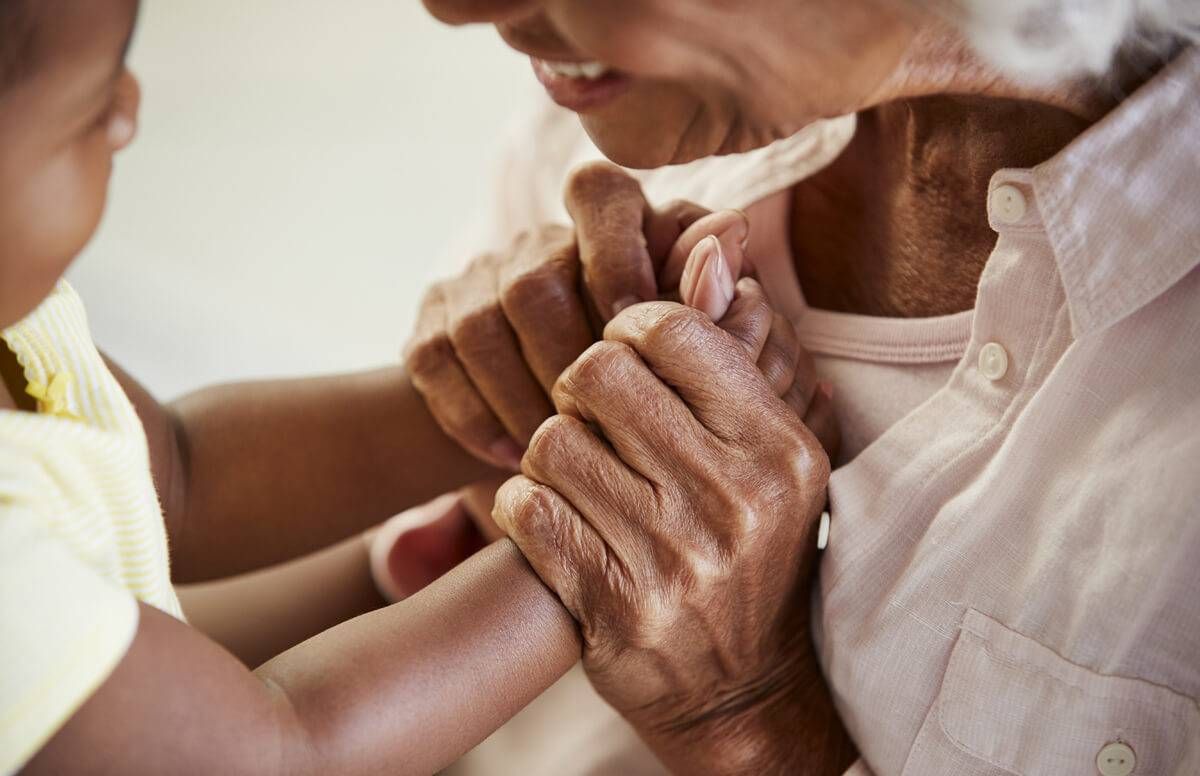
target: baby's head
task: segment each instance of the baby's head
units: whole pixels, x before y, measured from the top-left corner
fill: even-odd
[[[105,205],[113,155],[132,141],[136,128],[140,88],[123,61],[138,11],[138,0],[0,0],[0,328],[22,319],[43,300],[94,233]]]

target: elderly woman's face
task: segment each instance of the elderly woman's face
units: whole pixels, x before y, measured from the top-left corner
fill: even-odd
[[[424,0],[437,17],[450,22],[492,22],[512,47],[531,56],[536,75],[555,101],[579,113],[589,134],[607,156],[627,166],[650,167],[754,148],[791,134],[810,121],[866,108],[882,83],[895,71],[921,22],[907,4],[888,0]]]

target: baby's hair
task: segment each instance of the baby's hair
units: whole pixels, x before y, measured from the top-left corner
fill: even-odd
[[[35,36],[34,34],[38,3],[27,0],[0,0],[0,91],[6,90],[27,75],[33,67]]]

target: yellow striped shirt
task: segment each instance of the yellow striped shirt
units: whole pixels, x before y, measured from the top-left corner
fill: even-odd
[[[22,367],[32,395],[39,399],[39,413],[0,410],[0,665],[0,773],[14,772],[30,758],[110,674],[125,652],[137,628],[137,599],[183,619],[170,579],[165,528],[150,470],[147,442],[135,410],[103,362],[92,341],[81,299],[66,282],[62,282],[30,316],[0,333]]]

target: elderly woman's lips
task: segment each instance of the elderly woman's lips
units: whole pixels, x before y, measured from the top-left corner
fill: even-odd
[[[553,62],[531,57],[534,73],[554,102],[573,111],[584,111],[611,101],[628,89],[632,82],[629,76],[606,68],[598,62]]]

